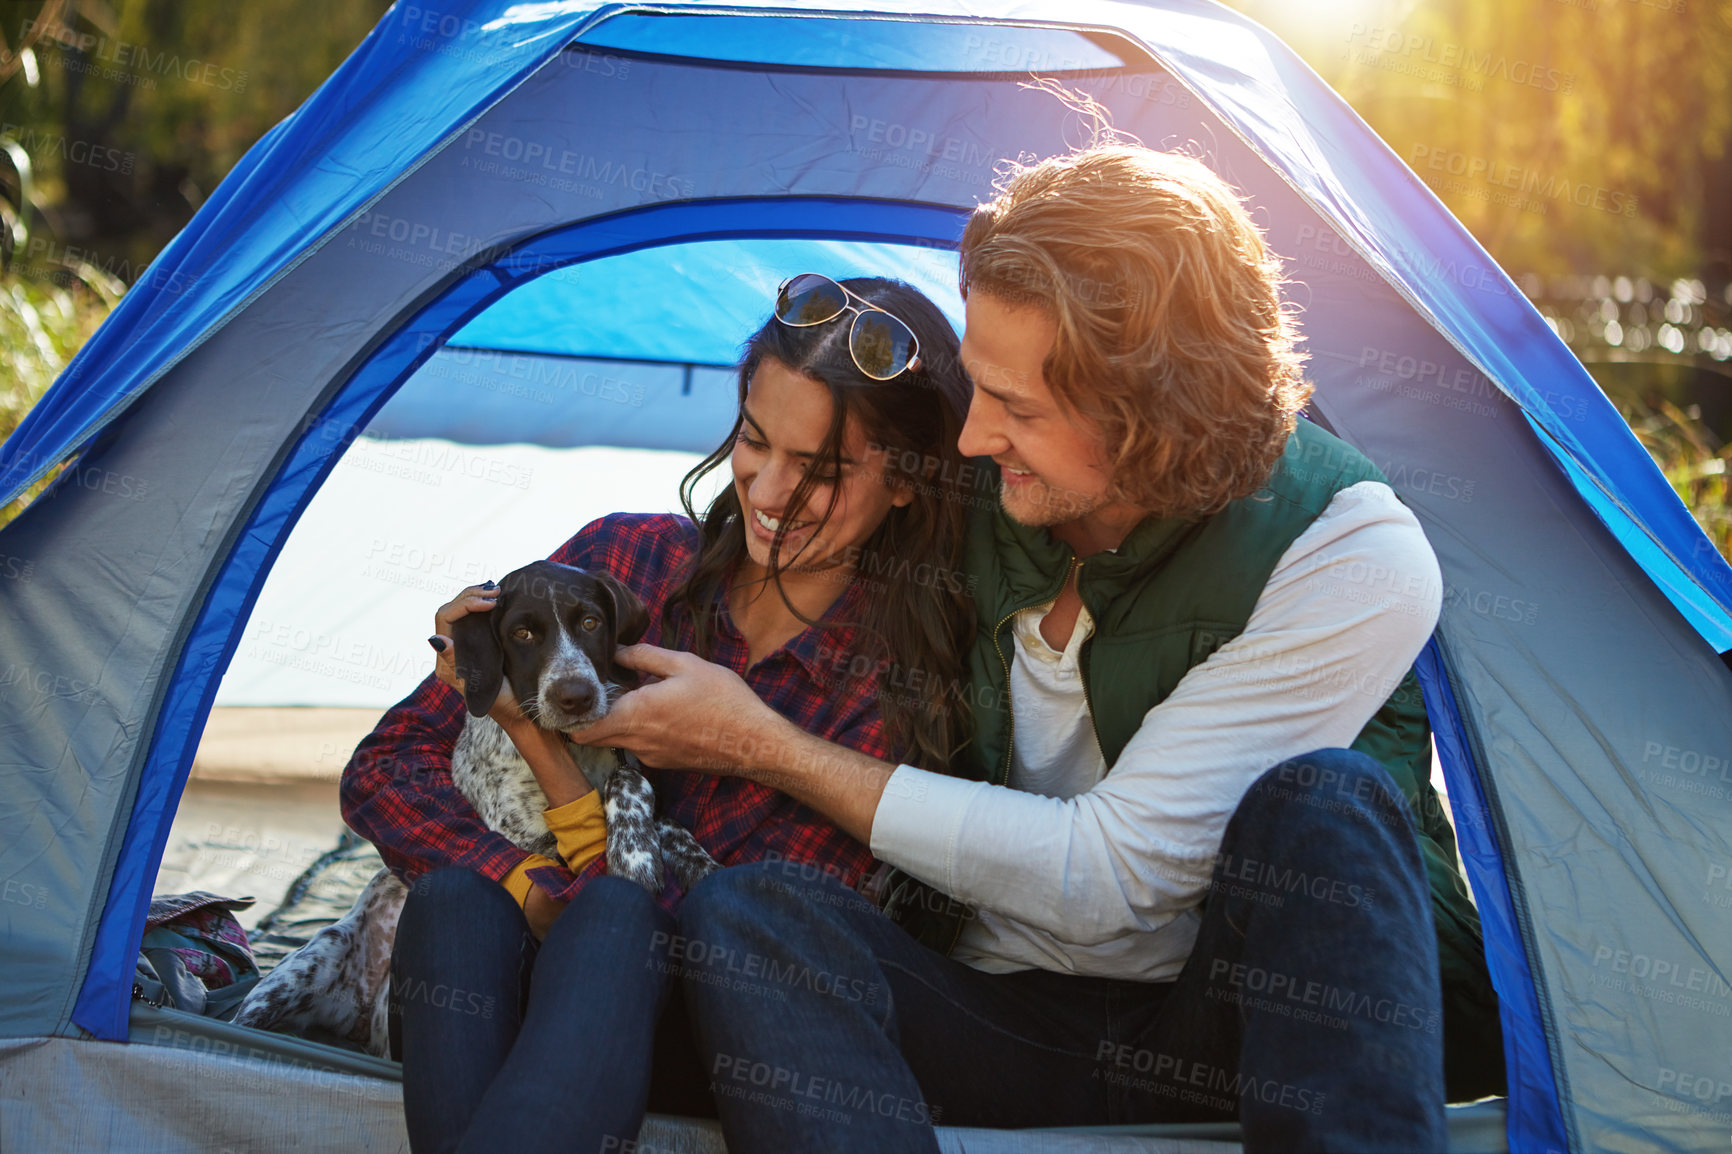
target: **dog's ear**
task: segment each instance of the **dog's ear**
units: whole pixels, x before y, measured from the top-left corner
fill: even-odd
[[[645,604],[631,589],[610,574],[596,569],[592,574],[612,601],[615,630],[615,644],[620,647],[635,644],[642,638],[648,627],[649,621]]]
[[[504,663],[503,652],[496,634],[494,618],[505,611],[502,604],[496,604],[491,611],[466,614],[453,623],[452,630],[455,649],[456,672],[465,685],[465,700],[469,713],[476,718],[486,716],[497,699],[504,677]]]

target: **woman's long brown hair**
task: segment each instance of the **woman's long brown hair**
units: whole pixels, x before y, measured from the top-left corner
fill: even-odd
[[[781,585],[781,532],[772,544],[769,579],[800,621],[828,629],[860,625],[864,652],[837,653],[827,667],[837,678],[874,675],[887,736],[896,757],[942,772],[971,728],[966,699],[967,653],[975,628],[971,586],[958,572],[970,500],[996,500],[993,493],[971,493],[965,480],[975,472],[956,451],[971,389],[961,366],[957,336],[942,313],[924,295],[899,281],[861,278],[841,281],[852,292],[907,323],[919,341],[921,366],[882,383],[860,373],[847,348],[850,313],[825,324],[794,328],[772,318],[747,342],[737,375],[742,406],[752,377],[764,360],[773,359],[825,385],[833,399],[832,420],[825,439],[787,503],[788,514],[802,510],[821,476],[839,476],[847,421],[857,422],[885,484],[912,490],[914,500],[892,510],[855,555],[851,580],[866,582],[865,607],[858,622],[809,619],[793,607]],[[708,658],[714,647],[713,607],[746,551],[745,528],[736,489],[728,484],[700,517],[693,504],[694,491],[706,476],[729,460],[744,419],[739,413],[726,439],[683,479],[681,505],[701,530],[701,545],[686,576],[662,607],[664,631],[672,633],[678,612],[695,624],[695,652]],[[838,495],[834,487],[814,536],[822,534]]]

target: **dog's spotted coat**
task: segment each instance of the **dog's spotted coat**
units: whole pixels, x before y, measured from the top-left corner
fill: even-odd
[[[544,561],[507,574],[494,609],[459,619],[454,630],[469,716],[453,750],[452,779],[486,824],[526,851],[555,858],[557,841],[541,816],[548,800],[503,728],[486,716],[502,685],[507,685],[525,716],[548,729],[567,730],[600,720],[626,688],[611,679],[613,649],[641,638],[648,617],[639,598],[611,576]],[[347,914],[279,963],[250,993],[234,1018],[235,1024],[288,1033],[318,1027],[360,1045],[377,1056],[388,1056],[387,1010],[392,943],[407,890],[387,869],[379,871]],[[683,826],[655,815],[653,791],[632,754],[617,750],[569,745],[576,763],[604,801],[607,871],[660,894],[667,866],[687,889],[718,866]]]

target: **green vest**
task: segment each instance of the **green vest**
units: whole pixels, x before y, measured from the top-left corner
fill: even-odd
[[[1188,671],[1242,632],[1277,561],[1344,487],[1384,477],[1361,453],[1309,422],[1301,420],[1264,489],[1201,521],[1147,518],[1117,548],[1082,560],[1077,589],[1095,624],[1080,652],[1081,680],[1108,773],[1149,710],[1164,700]],[[975,510],[962,569],[975,579],[978,630],[970,667],[974,733],[949,770],[958,776],[1004,784],[1008,779],[1015,728],[1008,684],[1014,614],[1055,599],[1075,562],[1071,549],[1042,529],[1023,527],[994,507]],[[1465,996],[1481,1015],[1492,999],[1477,914],[1456,864],[1454,834],[1429,779],[1429,725],[1415,674],[1410,670],[1351,746],[1382,763],[1408,801],[1429,878],[1446,996],[1446,1028]],[[891,877],[885,909],[925,944],[946,954],[954,947],[966,912],[899,871]]]

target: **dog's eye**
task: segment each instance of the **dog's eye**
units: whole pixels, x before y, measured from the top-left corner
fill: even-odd
[[[597,616],[591,615],[584,617],[581,622],[582,629],[587,632],[591,632],[600,627],[601,622]]]
[[[529,628],[520,626],[512,632],[512,636],[515,640],[522,641],[531,641],[534,637],[533,633]]]

